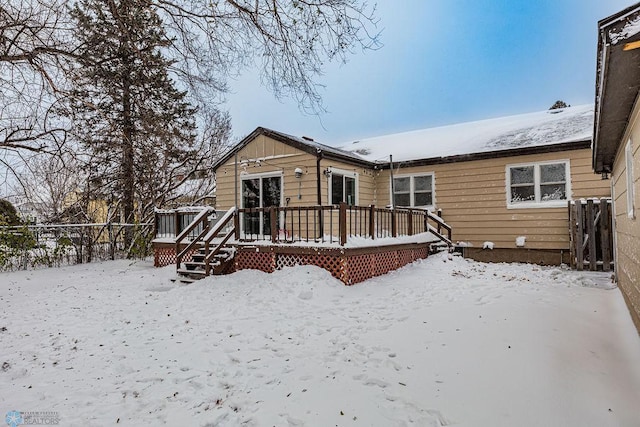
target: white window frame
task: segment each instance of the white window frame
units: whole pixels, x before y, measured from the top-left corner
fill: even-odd
[[[328,167],[330,174],[327,178],[328,198],[328,204],[331,205],[332,203],[332,196],[333,192],[332,185],[332,177],[334,173],[343,176],[343,196],[346,192],[345,189],[345,182],[344,177],[355,178],[355,198],[354,205],[357,206],[359,202],[359,174],[352,170],[346,170],[333,167]]]
[[[506,194],[507,209],[545,208],[554,207],[567,207],[567,200],[571,199],[571,172],[569,159],[560,159],[556,160],[510,164],[506,165],[505,172]],[[541,184],[540,177],[540,166],[551,164],[565,164],[565,199],[546,201],[541,201],[541,193],[540,188]],[[534,188],[535,200],[531,201],[515,202],[511,202],[511,176],[510,169],[518,167],[531,167],[532,165],[534,169]]]
[[[634,181],[633,158],[633,147],[631,139],[629,139],[626,144],[625,148],[626,180],[626,188],[627,210],[627,216],[631,219],[635,219],[635,198]]]
[[[410,178],[410,207],[432,210],[435,209],[436,202],[435,185],[435,172],[427,172],[423,173],[419,173],[405,174],[394,175],[392,179],[390,176],[390,199],[391,203],[395,208],[394,199],[394,192],[393,179],[404,178]],[[414,181],[415,177],[422,177],[426,176],[431,176],[431,183],[432,205],[425,205],[415,206],[415,188]]]

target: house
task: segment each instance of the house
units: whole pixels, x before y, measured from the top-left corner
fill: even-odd
[[[156,267],[175,263],[180,274],[191,278],[212,274],[222,274],[241,269],[252,268],[270,272],[278,268],[302,264],[311,264],[323,267],[346,284],[353,284],[388,272],[428,255],[429,244],[440,241],[450,244],[451,229],[442,219],[426,210],[416,209],[395,209],[375,206],[377,165],[353,153],[318,143],[309,138],[299,138],[259,127],[227,153],[215,166],[217,212],[205,207],[198,212],[156,211],[156,238],[153,243]]]
[[[614,215],[614,245],[616,253],[616,274],[618,283],[637,327],[640,332],[640,229],[638,200],[640,168],[640,106],[637,100],[640,86],[640,3],[602,20],[598,24],[599,30],[594,133],[592,165],[595,172],[610,176]]]
[[[592,104],[460,124],[360,140],[338,148],[319,143],[308,137],[298,137],[259,127],[227,152],[213,167],[216,177],[216,220],[210,207],[198,212],[157,212],[156,221],[155,265],[176,264],[179,273],[189,276],[219,274],[249,267],[269,271],[291,265],[310,264],[322,266],[345,283],[352,284],[392,270],[426,255],[434,241],[458,247],[466,257],[487,261],[514,261],[547,264],[570,263],[580,269],[586,266],[608,270],[611,263],[610,246],[596,246],[598,240],[610,242],[608,222],[611,196],[609,181],[601,179],[591,168],[591,137],[595,118]]]
[[[591,135],[593,127],[593,105],[587,105],[421,130],[360,140],[338,148],[321,144],[308,137],[297,137],[259,127],[234,147],[214,166],[217,184],[217,208],[224,210],[233,206],[262,209],[271,206],[298,207],[344,203],[359,206],[423,208],[439,214],[452,229],[452,240],[463,248],[465,256],[486,261],[517,261],[550,264],[570,263],[570,242],[568,201],[572,199],[610,197],[610,182],[601,180],[591,169]],[[245,233],[258,236],[271,233],[271,224],[262,213],[258,213],[241,224]]]

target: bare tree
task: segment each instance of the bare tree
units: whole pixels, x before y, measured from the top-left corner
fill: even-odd
[[[258,65],[262,71],[262,80],[279,98],[293,96],[304,111],[315,113],[323,111],[318,79],[327,61],[345,61],[355,48],[369,49],[379,47],[374,8],[358,0],[224,0],[212,2],[203,0],[148,0],[161,16],[166,31],[172,40],[171,57],[176,60],[172,70],[188,87],[192,104],[202,107],[220,102],[227,89],[226,80],[229,75],[239,74],[244,67]],[[67,124],[51,111],[64,90],[66,61],[75,59],[79,43],[71,35],[73,28],[65,0],[0,0],[0,147],[32,151],[55,150],[65,141]]]
[[[0,0],[0,149],[16,149],[30,151],[55,151],[64,143],[66,136],[66,123],[53,113],[52,109],[63,90],[64,75],[63,71],[65,61],[74,57],[68,22],[65,18],[65,2],[61,0],[46,1],[42,0],[21,1],[17,0]]]
[[[229,114],[218,111],[210,111],[205,115],[201,117],[199,127],[201,131],[195,145],[193,154],[182,163],[164,164],[156,169],[156,175],[149,178],[145,183],[148,190],[143,192],[154,197],[148,197],[141,205],[141,218],[150,218],[154,207],[160,206],[167,207],[174,207],[180,205],[196,205],[207,202],[215,192],[215,179],[213,175],[212,166],[222,153],[229,147],[231,130]]]
[[[219,95],[226,90],[226,77],[248,66],[259,66],[262,82],[273,91],[276,97],[294,97],[305,112],[316,113],[324,111],[317,78],[321,76],[326,63],[332,61],[345,62],[355,48],[374,49],[380,46],[376,27],[375,8],[360,0],[238,0],[215,1],[196,0],[151,0],[160,11],[168,32],[174,39],[172,56],[177,60],[176,71],[202,97]]]
[[[189,114],[196,115],[197,133],[179,155],[158,156],[153,144],[166,143],[167,137],[141,126],[135,131],[145,140],[144,151],[135,152],[134,146],[120,143],[119,154],[125,148],[126,167],[114,167],[114,153],[106,149],[91,152],[83,170],[83,182],[76,184],[83,196],[105,200],[112,208],[122,208],[125,221],[131,221],[134,207],[138,218],[148,217],[151,207],[183,201],[185,184],[195,177],[201,180],[194,199],[210,194],[214,182],[207,174],[211,164],[230,136],[229,116],[218,111],[227,91],[227,78],[240,74],[247,66],[260,69],[263,83],[279,98],[294,97],[303,111],[316,114],[324,111],[318,79],[328,61],[344,61],[357,49],[370,49],[379,47],[375,8],[360,0],[139,0],[104,0],[105,12],[115,11],[114,20],[120,27],[120,45],[125,46],[137,37],[126,24],[131,17],[117,14],[119,10],[132,10],[133,3],[157,17],[153,22],[157,34],[167,35],[158,46],[167,63],[167,79],[175,82],[175,90],[185,93],[184,103],[194,107]],[[86,40],[78,36],[78,20],[73,20],[65,0],[0,0],[0,150],[14,150],[18,153],[60,151],[70,135],[72,124],[85,131],[73,133],[78,140],[74,147],[82,147],[88,136],[111,133],[111,140],[132,141],[131,126],[125,126],[117,136],[120,117],[117,110],[100,103],[105,91],[88,94],[71,88],[80,68],[101,66],[99,56],[91,57]],[[123,68],[131,67],[146,53],[132,48]],[[162,108],[141,102],[141,108],[160,113]],[[85,126],[80,128],[75,120],[83,116]],[[62,165],[67,165],[70,160],[61,158]],[[69,183],[58,182],[62,188]],[[65,108],[59,107],[63,99]]]
[[[20,170],[15,172],[15,183],[13,192],[32,206],[41,221],[47,223],[90,222],[94,220],[86,195],[87,177],[82,164],[74,154],[66,152],[55,156],[40,154],[30,155],[29,160],[24,162]]]

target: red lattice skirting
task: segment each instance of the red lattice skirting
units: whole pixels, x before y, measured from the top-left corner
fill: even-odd
[[[154,267],[163,267],[169,265],[175,265],[177,261],[176,255],[175,244],[169,243],[161,243],[153,242],[154,252]],[[195,249],[186,254],[184,258],[183,257],[183,262],[187,262],[192,261],[192,254],[197,250]],[[181,249],[187,246],[183,244]]]
[[[425,259],[428,255],[428,249],[427,245],[409,244],[383,247],[377,247],[350,249],[303,248],[288,246],[261,246],[255,247],[239,246],[235,259],[235,270],[248,269],[255,269],[270,273],[277,269],[298,265],[315,265],[327,270],[336,278],[349,285],[361,282],[373,277],[385,274],[419,259]]]
[[[299,265],[314,265],[326,269],[336,278],[348,285],[352,285],[397,269],[417,260],[427,258],[428,254],[428,246],[417,244],[400,245],[351,249],[347,248],[336,249],[287,246],[253,246],[242,245],[238,246],[234,261],[234,270],[254,269],[269,273],[281,268]],[[176,263],[175,245],[168,243],[154,243],[154,265],[158,267],[170,265]],[[186,255],[184,261],[191,261],[192,251]]]

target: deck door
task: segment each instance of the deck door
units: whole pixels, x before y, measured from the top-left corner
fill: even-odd
[[[248,176],[242,178],[242,208],[262,208],[282,205],[282,175],[272,175]],[[269,215],[259,212],[245,213],[242,220],[243,233],[246,235],[271,235],[271,229]]]

